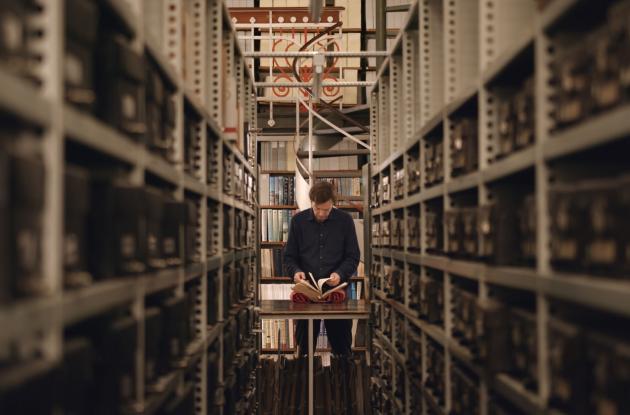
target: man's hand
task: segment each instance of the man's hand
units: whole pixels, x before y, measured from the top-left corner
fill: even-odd
[[[332,286],[336,286],[340,283],[341,279],[339,274],[335,272],[334,272],[330,275],[331,279],[326,282],[327,285]]]
[[[303,272],[296,272],[294,275],[294,283],[296,283],[301,280],[305,280],[305,273]]]

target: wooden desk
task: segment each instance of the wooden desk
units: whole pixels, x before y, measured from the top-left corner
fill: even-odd
[[[289,319],[308,320],[308,415],[314,414],[313,371],[313,357],[314,353],[313,340],[313,320],[326,319],[369,319],[370,315],[370,310],[368,304],[363,300],[348,300],[347,302],[339,304],[297,304],[293,303],[289,300],[260,300],[260,306],[259,315],[261,319]]]

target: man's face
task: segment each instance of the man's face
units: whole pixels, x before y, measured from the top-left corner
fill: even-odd
[[[319,204],[312,202],[312,207],[315,217],[318,222],[322,222],[326,220],[333,208],[333,203],[331,199],[329,201]]]

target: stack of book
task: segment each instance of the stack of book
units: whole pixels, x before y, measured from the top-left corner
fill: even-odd
[[[316,171],[319,170],[355,170],[359,169],[358,157],[354,156],[339,156],[335,157],[312,158],[312,169]],[[356,150],[358,145],[353,142],[348,140],[341,140],[332,146],[325,148],[318,148],[318,150]],[[302,160],[306,164],[309,160]]]
[[[295,177],[291,176],[271,176],[268,174],[260,174],[260,205],[287,205],[292,206],[296,204],[295,197]]]
[[[267,277],[271,277],[288,276],[284,267],[283,250],[282,248],[274,248],[270,249],[261,249],[261,275],[263,278]]]
[[[288,239],[289,226],[292,215],[292,211],[284,209],[285,210],[277,209],[261,209],[261,237],[263,241],[286,242]]]
[[[361,197],[361,178],[356,177],[354,178],[326,178],[324,177],[320,180],[326,181],[333,184],[334,187],[338,196],[346,197],[348,196]]]
[[[294,322],[290,318],[283,320],[263,320],[262,323],[262,345],[263,349],[272,349],[277,350],[279,346],[281,350],[289,350],[295,348],[294,333]],[[260,289],[261,299],[266,300],[288,299],[291,292],[291,284],[261,284]]]
[[[294,321],[289,319],[283,320],[263,320],[263,348],[277,350],[278,348],[283,351],[290,350],[295,348],[294,327]]]
[[[260,156],[261,168],[263,171],[274,170],[282,170],[295,171],[295,152],[293,149],[293,143],[285,141],[269,141],[269,142],[260,142]]]
[[[314,363],[314,409],[316,414],[363,414],[368,412],[370,401],[370,373],[365,357],[361,356],[354,356],[348,359],[335,358],[328,360],[315,356]],[[259,413],[263,415],[270,415],[280,413],[288,413],[298,415],[307,414],[307,381],[308,363],[306,359],[286,356],[282,356],[278,359],[274,358],[260,359],[260,375],[258,379],[261,399],[259,403]]]

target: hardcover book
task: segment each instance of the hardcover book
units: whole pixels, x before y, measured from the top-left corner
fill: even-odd
[[[291,294],[291,300],[296,303],[317,302],[326,302],[339,303],[345,301],[346,295],[344,288],[348,285],[346,281],[325,292],[324,291],[324,284],[331,279],[331,277],[322,279],[316,281],[312,274],[308,272],[309,280],[300,280],[293,286]]]

